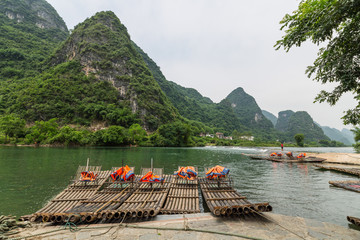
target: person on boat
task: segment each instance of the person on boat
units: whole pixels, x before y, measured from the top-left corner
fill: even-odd
[[[284,147],[283,143],[281,143],[281,151],[283,151],[283,147]]]
[[[274,152],[269,155],[272,157],[274,157],[278,155],[276,154],[278,153]]]
[[[288,152],[286,153],[287,157],[290,157],[288,158],[293,159],[293,153],[292,152]]]

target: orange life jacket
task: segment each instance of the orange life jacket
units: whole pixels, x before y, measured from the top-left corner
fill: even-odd
[[[274,152],[269,155],[271,156],[277,156],[277,154],[278,153]]]
[[[122,181],[128,181],[132,179],[135,175],[134,173],[128,165],[125,166],[120,168],[114,172],[110,175],[112,177],[113,181],[119,180]]]
[[[183,178],[185,178],[189,180],[195,180],[198,174],[195,170],[195,168],[191,166],[186,166],[188,167],[182,167],[177,171],[173,174],[176,175],[177,175]]]
[[[91,181],[95,181],[97,176],[98,176],[98,174],[94,175],[95,174],[91,171],[83,171],[85,172],[81,172],[81,176],[80,180],[83,181],[87,181],[85,182]]]
[[[221,178],[226,176],[229,172],[230,170],[224,167],[218,165],[212,168],[206,173],[206,177],[209,179]]]
[[[159,177],[161,176],[155,175],[151,172],[153,171],[149,171],[148,173],[143,176],[140,180],[140,182],[163,182],[164,180],[164,178]]]
[[[306,153],[301,153],[296,157],[299,158],[305,158],[306,157]]]

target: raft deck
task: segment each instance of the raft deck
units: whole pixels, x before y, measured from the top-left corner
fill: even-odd
[[[342,188],[353,191],[358,192],[360,192],[360,181],[357,181],[349,180],[347,181],[329,181],[329,185],[330,184],[334,186]]]
[[[198,186],[198,179],[191,181],[175,176],[173,176],[169,194],[167,197],[164,207],[160,210],[162,214],[181,214],[200,213],[199,195]]]
[[[261,212],[272,211],[272,207],[267,203],[261,203],[253,204],[247,200],[245,196],[240,195],[237,191],[232,188],[229,180],[209,180],[205,178],[200,178],[200,187],[206,203],[212,213],[217,216],[225,216],[248,215],[252,215],[255,213]]]
[[[112,171],[99,171],[102,167],[96,167],[92,166],[88,167],[88,170],[98,174],[97,181],[91,182],[80,182],[80,173],[86,169],[86,166],[79,166],[77,173],[74,179],[70,185],[63,191],[59,194],[45,206],[36,212],[37,215],[42,215],[43,221],[47,221],[47,218],[54,218],[55,213],[62,213],[67,211],[75,206],[79,205],[83,201],[88,199],[94,195],[101,187],[108,178],[111,172]],[[48,219],[53,221],[54,219]]]
[[[315,164],[313,165],[319,168],[328,170],[332,170],[344,173],[355,175],[359,177],[360,177],[360,169],[358,168],[345,168],[335,167],[327,166],[323,164]]]

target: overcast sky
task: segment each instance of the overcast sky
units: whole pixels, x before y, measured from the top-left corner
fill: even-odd
[[[343,97],[336,106],[331,107],[326,103],[312,103],[320,89],[331,90],[333,86],[325,85],[315,82],[308,78],[305,73],[306,67],[312,64],[317,55],[318,47],[308,43],[299,48],[294,48],[287,53],[283,50],[275,51],[273,46],[282,35],[279,22],[286,13],[290,13],[297,8],[300,0],[259,0],[255,1],[243,0],[65,0],[46,0],[55,8],[66,23],[69,29],[100,11],[109,10],[113,11],[127,28],[132,40],[138,44],[158,65],[167,79],[185,87],[195,88],[204,96],[211,98],[215,102],[219,102],[237,87],[242,87],[246,92],[254,97],[261,109],[267,110],[277,116],[279,111],[287,110],[300,111],[307,111],[319,124],[340,129],[344,127],[341,119],[344,111],[357,105],[350,94]]]

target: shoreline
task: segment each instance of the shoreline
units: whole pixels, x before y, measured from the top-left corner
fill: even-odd
[[[329,223],[314,220],[271,213],[264,213],[264,216],[223,218],[215,217],[209,213],[201,213],[197,214],[175,215],[160,215],[149,221],[127,223],[84,225],[78,226],[80,231],[70,231],[62,226],[49,226],[49,224],[34,224],[31,228],[23,229],[17,234],[11,237],[24,237],[32,235],[38,235],[35,239],[88,239],[92,238],[101,239],[172,239],[238,239],[242,237],[248,237],[248,239],[310,239],[360,239],[360,231]],[[345,215],[343,221],[347,221]]]
[[[310,152],[306,155],[313,157],[323,158],[327,159],[322,163],[337,164],[356,165],[360,165],[360,154],[356,153],[312,153]]]

